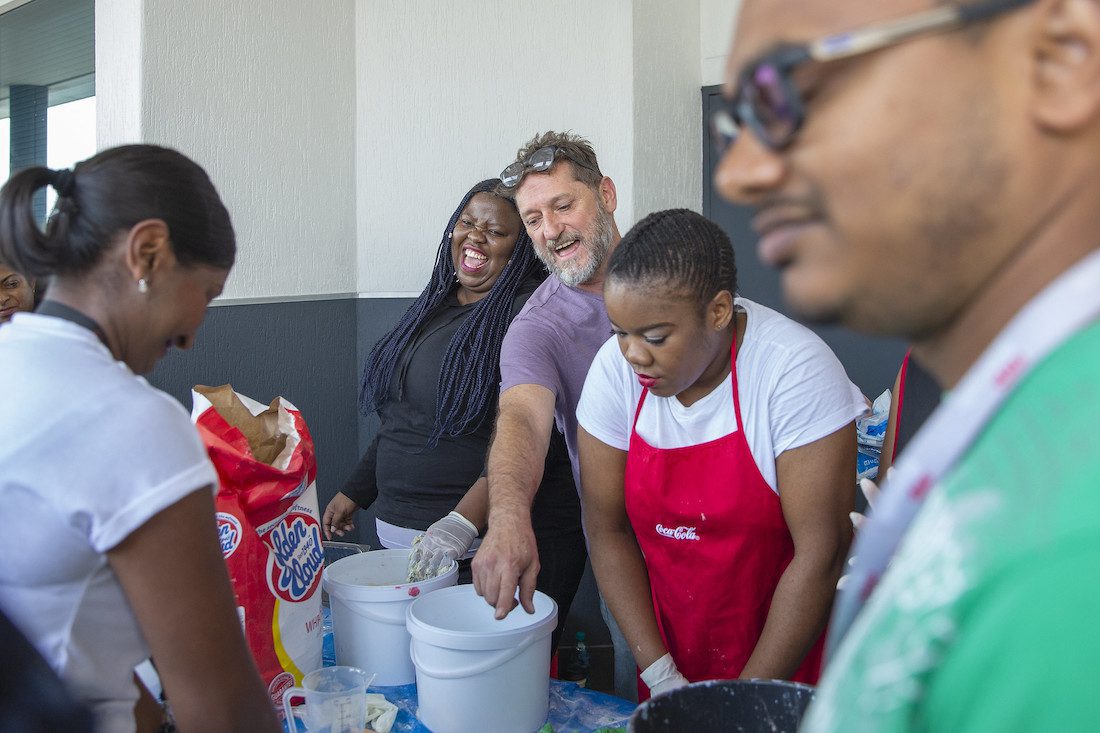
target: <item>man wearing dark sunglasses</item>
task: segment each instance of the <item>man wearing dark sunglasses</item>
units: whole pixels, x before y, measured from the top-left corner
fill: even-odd
[[[724,152],[714,182],[725,198],[754,208],[760,258],[781,269],[785,295],[792,307],[811,318],[912,340],[914,353],[948,392],[899,460],[853,550],[854,568],[832,614],[827,669],[802,729],[813,731],[1092,730],[1100,718],[1100,635],[1096,630],[1100,590],[1100,451],[1081,437],[1092,434],[1100,405],[1100,39],[1099,0],[987,0],[948,4],[909,0],[868,3],[857,0],[745,0],[732,47],[726,107],[712,119],[712,137]]]

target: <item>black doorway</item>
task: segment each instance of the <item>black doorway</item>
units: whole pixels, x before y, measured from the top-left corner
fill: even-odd
[[[721,85],[702,87],[703,125],[703,214],[720,225],[733,241],[736,256],[740,295],[790,316],[782,297],[778,273],[760,263],[755,252],[757,238],[750,225],[751,213],[746,208],[730,204],[713,191],[712,178],[717,159],[709,140],[707,123],[721,96]],[[830,346],[842,362],[851,380],[872,400],[892,385],[906,348],[902,340],[868,337],[840,327],[808,325]]]

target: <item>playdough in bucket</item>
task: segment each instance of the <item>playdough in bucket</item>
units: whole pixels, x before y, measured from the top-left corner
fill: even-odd
[[[410,639],[405,622],[405,609],[418,597],[455,584],[457,580],[457,563],[439,577],[412,583],[407,582],[409,550],[377,550],[345,557],[324,569],[323,584],[329,596],[337,664],[354,666],[376,675],[373,683],[377,686],[407,685],[415,680],[415,671],[409,655]]]

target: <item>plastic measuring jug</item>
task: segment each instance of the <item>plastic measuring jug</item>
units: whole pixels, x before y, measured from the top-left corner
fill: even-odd
[[[310,733],[362,733],[367,724],[367,703],[366,690],[374,677],[355,667],[343,666],[333,666],[319,669],[304,675],[301,687],[292,687],[283,693],[283,705],[290,731],[294,731],[292,708],[290,702],[292,698],[303,698],[305,702],[303,719]]]

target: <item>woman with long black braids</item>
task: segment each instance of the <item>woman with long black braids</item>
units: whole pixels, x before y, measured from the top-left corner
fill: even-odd
[[[382,423],[353,475],[325,510],[323,522],[327,536],[340,535],[354,527],[354,511],[374,504],[378,539],[387,548],[409,548],[417,535],[427,533],[420,550],[426,565],[460,559],[461,581],[470,582],[469,562],[487,517],[487,484],[482,474],[497,406],[500,347],[509,324],[545,276],[513,202],[492,193],[500,180],[490,179],[473,186],[462,199],[446,227],[428,285],[398,323],[372,350],[363,372],[359,406],[365,414],[377,414]],[[553,639],[554,649],[585,566],[586,550],[580,527],[580,508],[563,437],[555,430],[532,515],[542,563],[538,587],[559,605],[559,623]]]

